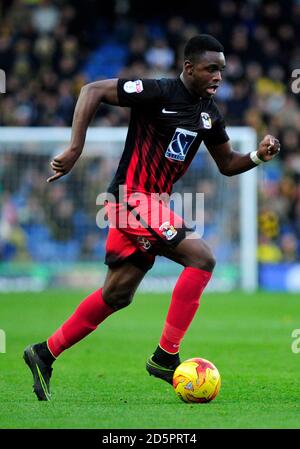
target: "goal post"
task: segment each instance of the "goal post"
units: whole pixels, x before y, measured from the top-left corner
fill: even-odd
[[[241,286],[243,290],[250,292],[255,291],[258,286],[258,273],[257,250],[257,235],[258,231],[257,226],[257,185],[258,181],[257,170],[253,169],[240,175],[240,193],[239,197],[240,219],[240,246],[241,268]],[[244,138],[240,145],[240,152],[247,153],[257,148],[257,136],[255,130],[249,127],[242,127],[240,128],[231,128],[228,132],[233,141],[240,133]]]
[[[70,174],[50,186],[45,181],[51,174],[49,164],[51,158],[64,150],[70,142],[71,128],[39,127],[24,128],[18,127],[3,127],[0,133],[0,176],[1,198],[0,255],[0,290],[19,289],[40,289],[57,286],[93,287],[104,278],[104,247],[107,231],[96,229],[96,196],[107,188],[116,169],[123,149],[127,128],[90,127],[87,133],[85,149],[80,159]],[[204,233],[203,238],[207,240],[216,256],[217,266],[209,289],[228,291],[238,288],[251,292],[257,288],[257,170],[251,170],[241,175],[230,178],[221,175],[205,147],[201,146],[188,171],[174,186],[175,192],[204,192]],[[141,287],[148,291],[171,290],[182,268],[163,258],[157,258],[155,265],[145,278]],[[248,127],[228,127],[227,130],[235,150],[245,153],[256,149],[257,143],[256,131]]]

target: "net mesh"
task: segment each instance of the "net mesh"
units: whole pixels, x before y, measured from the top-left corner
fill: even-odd
[[[0,245],[0,289],[40,289],[54,286],[91,288],[102,282],[106,270],[103,264],[107,229],[100,229],[96,223],[96,216],[99,208],[96,204],[96,199],[99,193],[105,192],[116,170],[123,147],[123,139],[113,141],[100,139],[99,142],[87,142],[82,156],[70,174],[56,182],[50,184],[45,181],[51,174],[49,162],[53,156],[58,154],[66,148],[68,142],[64,140],[54,143],[37,137],[35,141],[0,142],[0,174],[1,206]],[[185,176],[174,185],[174,192],[185,193],[204,193],[204,230],[203,237],[210,246],[218,262],[213,288],[230,289],[239,286],[240,274],[239,181],[238,177],[228,178],[221,175],[204,145],[199,150]],[[182,268],[158,256],[157,262],[149,274],[149,279],[144,280],[144,288],[155,289],[156,281],[160,291],[164,283],[169,289]],[[234,146],[238,151],[242,140],[235,140]],[[202,234],[202,226],[197,230]]]

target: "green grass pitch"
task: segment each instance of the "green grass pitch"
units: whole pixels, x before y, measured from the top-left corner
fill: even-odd
[[[237,292],[222,294],[208,293],[202,296],[200,308],[182,344],[181,353],[182,360],[197,356],[203,357],[213,362],[221,372],[222,384],[220,392],[215,400],[207,404],[185,404],[176,397],[171,386],[145,372],[145,361],[155,348],[159,339],[171,295],[137,294],[133,304],[108,318],[98,329],[84,340],[64,353],[54,365],[51,402],[38,402],[32,391],[32,381],[31,374],[22,359],[23,348],[28,344],[44,340],[65,320],[84,296],[84,292],[47,291],[42,293],[0,294],[0,328],[6,332],[6,353],[0,353],[0,428],[88,428],[111,429],[141,428],[145,429],[258,428],[300,428],[300,353],[292,353],[292,331],[300,327],[300,304],[298,295],[262,293],[249,295]]]

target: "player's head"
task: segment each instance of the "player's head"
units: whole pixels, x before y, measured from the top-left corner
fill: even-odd
[[[215,93],[222,79],[221,73],[225,67],[224,49],[222,45],[217,39],[210,35],[204,34],[193,36],[186,44],[184,50],[183,77],[188,88],[201,97],[210,97]]]

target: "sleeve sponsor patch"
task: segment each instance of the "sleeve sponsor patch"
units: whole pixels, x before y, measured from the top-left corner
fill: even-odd
[[[141,93],[143,90],[143,84],[141,80],[136,80],[134,81],[128,81],[124,84],[123,88],[126,93]]]

